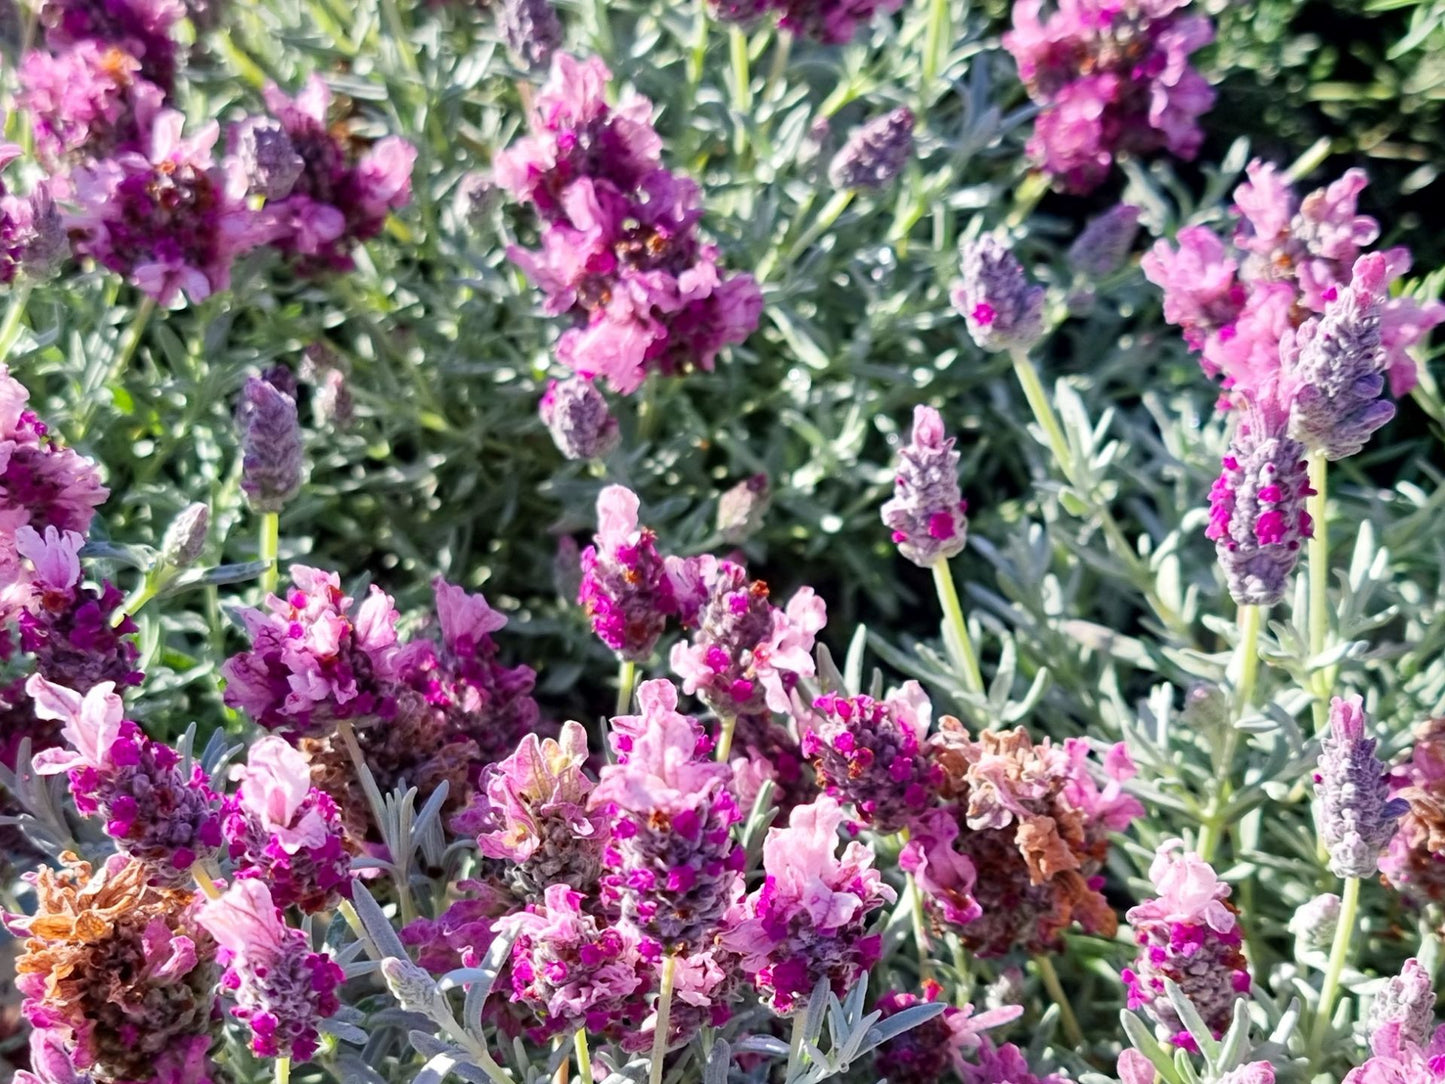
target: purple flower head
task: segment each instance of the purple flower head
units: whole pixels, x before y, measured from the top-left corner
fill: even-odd
[[[248,184],[248,192],[269,201],[282,200],[290,194],[306,165],[297,153],[285,128],[279,121],[269,117],[250,117],[234,127],[230,134],[231,152],[236,155]]]
[[[964,316],[970,336],[979,348],[991,352],[1014,350],[1027,351],[1042,338],[1044,331],[1043,307],[1045,296],[1044,287],[1030,283],[1022,267],[1009,247],[995,234],[986,234],[965,245],[960,265],[961,280],[951,293],[952,305]]]
[[[896,12],[902,5],[902,0],[711,0],[711,7],[719,19],[729,22],[750,23],[769,11],[778,19],[778,26],[799,36],[830,44],[845,44],[854,38],[860,27],[866,27],[878,14]]]
[[[163,108],[165,95],[160,87],[140,76],[140,63],[124,50],[85,40],[55,54],[36,49],[25,54],[20,64],[18,106],[28,115],[34,135],[36,156],[49,171],[56,172],[75,164],[119,154],[144,151],[152,123]]]
[[[1304,500],[1311,494],[1304,446],[1285,433],[1289,418],[1272,396],[1247,399],[1228,453],[1222,459],[1223,470],[1210,491],[1210,523],[1205,535],[1214,542],[1232,597],[1238,605],[1273,605],[1283,598],[1290,575],[1299,559],[1302,541],[1312,536],[1312,524]]]
[[[582,554],[582,579],[578,600],[591,620],[595,632],[608,647],[626,659],[642,662],[651,654],[670,617],[679,611],[666,566],[655,545],[655,534],[638,524],[639,501],[635,493],[616,484],[603,489],[597,501],[598,529],[593,542]]]
[[[1341,1084],[1439,1084],[1445,1070],[1445,1027],[1437,1028],[1425,1043],[1411,1040],[1401,1022],[1393,1021],[1379,1027],[1370,1038],[1370,1045],[1373,1056],[1347,1074]]]
[[[1332,462],[1358,453],[1373,433],[1395,416],[1395,404],[1381,399],[1385,386],[1386,359],[1380,336],[1380,308],[1388,298],[1385,283],[1389,268],[1384,253],[1372,253],[1357,259],[1350,285],[1325,306],[1324,316],[1306,322],[1281,349],[1287,366],[1284,380],[1291,391],[1291,435],[1313,450],[1320,450]]]
[[[867,932],[871,914],[897,897],[873,866],[873,853],[858,840],[849,842],[840,858],[835,854],[844,812],[835,800],[825,795],[811,804],[794,808],[787,829],[770,828],[763,849],[764,883],[743,900],[723,943],[742,954],[741,966],[765,1002],[779,1015],[788,1016],[804,1006],[813,988],[825,978],[839,996],[852,988],[880,957],[881,937]]]
[[[1375,997],[1369,1010],[1368,1027],[1374,1033],[1391,1024],[1398,1024],[1400,1039],[1420,1045],[1426,1045],[1434,1028],[1435,1005],[1437,998],[1432,976],[1414,957],[1406,960],[1399,975],[1391,979]]]
[[[563,42],[564,32],[561,22],[549,0],[504,0],[497,11],[498,27],[513,61],[520,66],[533,71],[547,66],[553,55]]]
[[[773,711],[783,713],[789,711],[791,693],[801,677],[814,674],[813,647],[816,636],[826,623],[826,607],[810,588],[801,588],[784,610],[770,604],[767,584],[750,579],[742,565],[705,556],[694,566],[704,599],[695,618],[698,627],[690,643],[675,644],[671,656],[672,669],[683,679],[684,692],[696,695],[722,719]]]
[[[41,181],[29,196],[21,197],[7,194],[4,185],[0,182],[0,283],[12,283],[19,274],[31,280],[41,280],[49,277],[69,253],[69,242],[61,215],[52,196],[49,183]],[[4,165],[4,154],[0,152],[0,165]]]
[[[899,868],[911,874],[925,898],[943,921],[956,926],[966,926],[981,917],[982,909],[974,895],[977,879],[977,870],[972,860],[954,846],[960,835],[960,818],[955,810],[933,808],[909,824],[909,839],[899,856]]]
[[[576,460],[603,458],[616,448],[620,439],[618,422],[610,413],[605,398],[590,378],[576,376],[560,382],[551,381],[540,403],[540,414],[558,448],[567,459]]]
[[[247,377],[236,415],[241,444],[242,460],[241,487],[253,509],[258,512],[278,512],[300,491],[305,467],[304,446],[294,398],[262,377]]]
[[[587,806],[594,785],[582,771],[588,755],[586,732],[578,722],[565,722],[559,739],[540,739],[534,734],[525,735],[513,755],[485,769],[473,805],[453,820],[454,830],[475,834],[481,855],[507,862],[506,884],[519,898],[537,904],[549,885],[562,885],[585,893],[594,889],[600,872],[602,850],[607,838],[607,825],[601,812]]]
[[[881,190],[890,184],[904,168],[913,150],[914,113],[906,107],[900,107],[855,129],[828,166],[828,181],[837,189]]]
[[[344,976],[341,968],[328,954],[313,952],[303,931],[286,925],[264,881],[247,877],[230,886],[220,898],[207,900],[199,910],[198,921],[220,945],[219,961],[227,967],[220,984],[235,1001],[231,1014],[251,1027],[253,1052],[264,1057],[288,1057],[301,1061],[310,1060],[319,1046],[319,1025],[341,1008],[336,992]]]
[[[1034,1074],[1023,1053],[1011,1042],[997,1047],[990,1039],[984,1038],[972,1062],[966,1061],[961,1066],[963,1084],[1069,1084],[1068,1078],[1061,1074],[1055,1073],[1040,1077]]]
[[[1121,268],[1128,256],[1139,228],[1139,208],[1128,204],[1118,204],[1091,219],[1066,252],[1070,269],[1083,276],[1097,279],[1111,274]]]
[[[246,711],[260,725],[287,735],[324,734],[336,720],[389,715],[394,712],[395,681],[407,654],[398,645],[396,626],[398,615],[390,598],[373,584],[366,599],[358,605],[342,593],[338,575],[295,564],[290,569],[293,586],[284,596],[268,595],[264,609],[246,608],[239,613],[251,640],[251,648],[229,659],[221,668],[227,682],[225,704]]]
[[[327,124],[332,93],[314,73],[294,100],[273,85],[265,89],[266,106],[280,124],[302,166],[285,197],[269,202],[262,213],[271,230],[270,242],[292,259],[302,274],[349,270],[353,267],[352,248],[380,234],[389,213],[410,203],[411,175],[416,156],[415,148],[400,137],[386,136],[357,155],[350,139]]]
[[[961,1077],[966,1071],[965,1055],[974,1053],[983,1045],[983,1032],[1015,1020],[1024,1012],[1021,1005],[1009,1005],[974,1015],[972,1004],[959,1007],[945,1003],[944,1011],[930,1021],[912,1028],[882,1045],[875,1054],[875,1073],[893,1084],[935,1084],[945,1078],[950,1068]],[[943,999],[943,988],[931,979],[922,984],[923,998],[904,991],[891,991],[880,997],[875,1006],[883,1020],[915,1005],[935,1003]]]
[[[338,809],[330,797],[312,786],[307,758],[277,735],[266,735],[251,745],[245,767],[235,770],[240,783],[237,794],[225,801],[223,831],[239,878],[254,877],[266,882],[279,909],[294,905],[306,913],[316,913],[334,906],[339,898],[351,895],[350,856],[344,845]]]
[[[0,364],[0,529],[0,576],[11,579],[20,559],[16,544],[19,528],[28,524],[42,534],[51,527],[62,533],[87,534],[96,508],[109,496],[95,463],[51,438],[46,425],[27,406],[29,391],[11,376],[8,368]]]
[[[21,649],[34,656],[36,671],[53,683],[84,691],[104,681],[123,686],[139,685],[143,676],[136,668],[138,649],[134,641],[136,626],[128,616],[116,617],[123,600],[120,590],[105,582],[99,590],[84,586],[78,555],[85,541],[81,535],[47,526],[43,535],[27,524],[14,531],[14,543],[18,556],[25,561],[14,582],[0,596],[0,610],[13,612]]]
[[[900,449],[893,496],[881,509],[883,521],[893,531],[893,540],[905,557],[921,567],[929,567],[940,560],[947,561],[965,547],[967,527],[967,504],[962,498],[957,479],[960,454],[954,449],[955,439],[946,435],[941,415],[934,408],[920,405],[915,407],[910,441]]]
[[[1324,738],[1314,779],[1316,793],[1320,800],[1320,835],[1330,856],[1330,869],[1338,876],[1372,878],[1379,872],[1379,857],[1395,832],[1397,819],[1410,808],[1406,800],[1390,799],[1387,773],[1375,752],[1377,740],[1365,737],[1366,720],[1359,695],[1346,699],[1334,697],[1330,709],[1331,733]]]
[[[40,20],[45,29],[45,40],[52,52],[60,52],[77,43],[95,43],[119,48],[137,60],[142,76],[169,93],[175,80],[177,44],[171,36],[172,27],[185,15],[184,5],[177,0],[45,0],[40,9]]]
[[[98,816],[121,850],[147,865],[153,883],[174,886],[189,885],[191,865],[222,843],[217,799],[199,765],[192,765],[189,776],[184,774],[180,758],[171,747],[150,740],[132,721],[123,718],[123,707],[110,682],[98,684],[83,695],[33,674],[26,686],[38,717],[64,722],[62,733],[71,748],[46,750],[34,756],[35,772],[45,775],[67,772],[76,809],[84,816]]]
[[[603,923],[581,910],[582,895],[564,883],[549,885],[542,901],[498,921],[499,930],[516,934],[511,957],[512,1000],[530,1008],[543,1025],[542,1035],[567,1034],[581,1027],[600,1035],[616,1029],[617,1020],[630,1008],[633,995],[643,983],[645,968],[635,936],[628,927]]]
[[[707,758],[708,742],[696,721],[676,711],[677,691],[669,681],[657,680],[641,683],[636,696],[642,714],[613,719],[611,738],[620,762],[606,766],[589,802],[593,808],[603,810],[612,824],[612,840],[604,852],[603,901],[619,907],[624,922],[651,946],[664,952],[689,951],[702,945],[740,889],[739,864],[744,855],[732,845],[731,827],[742,817],[728,788],[732,770]]]
[[[896,832],[933,803],[940,773],[928,756],[926,744],[932,709],[926,693],[916,681],[909,681],[879,702],[865,695],[846,697],[830,694],[815,699],[812,713],[803,724],[802,753],[811,760],[827,793],[851,803],[865,823],[882,833]]]
[[[1204,136],[1197,119],[1213,105],[1214,89],[1189,65],[1189,55],[1213,41],[1213,28],[1206,17],[1179,15],[1183,2],[1121,4],[1097,0],[1063,0],[1045,19],[1043,0],[1015,0],[1012,27],[1002,42],[1017,62],[1020,78],[1041,110],[1027,146],[1029,157],[1067,191],[1087,194],[1104,180],[1117,153],[1144,155],[1163,149],[1185,160],[1195,157]]]
[[[1149,871],[1158,896],[1134,907],[1126,914],[1140,952],[1132,966],[1121,973],[1128,991],[1128,1008],[1144,1010],[1169,1036],[1174,1045],[1193,1051],[1197,1045],[1181,1022],[1166,992],[1165,979],[1174,981],[1218,1039],[1230,1025],[1234,1003],[1248,991],[1251,979],[1241,950],[1242,936],[1235,908],[1226,900],[1231,888],[1218,880],[1212,868],[1193,852],[1183,852],[1181,841],[1173,840],[1160,847]]]

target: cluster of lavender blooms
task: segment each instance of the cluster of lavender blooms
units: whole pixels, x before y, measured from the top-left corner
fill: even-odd
[[[214,153],[223,131],[215,120],[186,133],[182,115],[176,110],[178,27],[187,10],[175,0],[45,0],[39,12],[44,38],[21,59],[17,100],[34,133],[37,158],[51,176],[23,202],[6,196],[0,210],[5,282],[21,267],[35,275],[59,261],[68,235],[73,252],[126,278],[157,303],[168,308],[198,302],[228,287],[235,260],[261,245],[275,248],[303,275],[352,267],[351,249],[379,233],[389,212],[408,203],[415,149],[397,137],[385,137],[358,155],[350,139],[329,126],[330,93],[316,76],[294,101],[272,85],[264,93],[269,114],[249,117],[228,127],[225,155]],[[6,162],[15,155],[7,144],[0,154]]]
[[[1181,14],[1189,0],[1063,0],[1045,17],[1043,0],[1015,0],[1012,29],[1002,37],[1004,46],[1017,62],[1019,76],[1040,111],[1026,149],[1030,159],[1066,191],[1087,194],[1105,180],[1116,157],[1166,151],[1186,160],[1195,157],[1205,137],[1197,119],[1213,105],[1215,93],[1205,78],[1190,65],[1190,55],[1213,41],[1213,27],[1206,16]]]
[[[751,23],[767,15],[775,18],[779,27],[800,36],[831,44],[842,44],[851,41],[862,27],[866,27],[878,14],[895,12],[902,6],[903,0],[709,0],[710,6],[721,20],[737,23]]]
[[[597,57],[582,60],[558,52],[529,116],[530,133],[495,156],[495,182],[515,199],[531,204],[544,226],[539,250],[509,246],[509,256],[543,292],[546,313],[571,316],[575,322],[556,341],[557,361],[583,377],[599,377],[623,395],[637,391],[649,371],[668,373],[711,368],[720,349],[744,340],[756,326],[763,301],[750,274],[726,275],[718,265],[718,249],[696,236],[702,212],[698,185],[661,165],[661,140],[651,125],[652,103],[631,93],[614,108],[604,98],[611,73]]]

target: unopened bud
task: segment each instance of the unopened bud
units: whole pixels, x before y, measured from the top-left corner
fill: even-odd
[[[760,473],[750,477],[728,489],[719,498],[716,523],[717,530],[724,540],[734,545],[753,535],[760,528],[772,500],[768,476]]]
[[[304,450],[295,401],[268,381],[258,377],[250,377],[246,383],[238,416],[243,458],[241,487],[254,511],[277,512],[300,490],[304,466]]]
[[[429,1013],[433,1010],[439,991],[436,981],[428,972],[409,960],[396,957],[388,957],[381,961],[380,968],[388,988],[404,1010],[414,1012]]]
[[[848,140],[829,165],[828,178],[837,189],[883,189],[902,171],[913,149],[914,115],[910,109],[902,107],[868,122],[850,133]]]
[[[204,503],[196,502],[189,505],[178,514],[167,529],[163,539],[161,550],[163,563],[174,569],[185,569],[197,560],[206,543],[209,524],[209,507]]]
[[[304,169],[305,163],[296,151],[288,133],[279,121],[268,117],[252,117],[241,123],[236,130],[235,153],[248,182],[249,191],[268,200],[281,200],[289,195]]]
[[[978,346],[985,351],[1029,350],[1042,337],[1044,329],[1043,309],[1045,289],[1030,282],[1013,252],[998,236],[987,234],[966,245],[961,260],[961,280],[950,295],[954,306],[964,317],[970,335]]]
[[[1288,929],[1295,937],[1297,948],[1302,952],[1327,952],[1332,946],[1338,923],[1341,905],[1341,900],[1336,894],[1326,893],[1315,897],[1297,909],[1289,922]]]
[[[549,0],[503,0],[498,15],[500,32],[514,61],[520,66],[533,70],[545,67],[563,40],[563,28]]]
[[[609,411],[605,398],[589,378],[573,377],[562,382],[552,381],[540,402],[540,413],[558,448],[566,458],[576,460],[601,458],[615,449],[620,439],[618,423]]]

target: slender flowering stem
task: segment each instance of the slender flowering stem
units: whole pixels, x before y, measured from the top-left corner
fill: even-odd
[[[715,759],[720,763],[726,763],[731,751],[737,720],[736,715],[728,715],[721,718],[721,727],[715,753]]]
[[[593,1071],[585,1028],[579,1028],[574,1035],[574,1043],[578,1066],[580,1084],[593,1084]]]
[[[260,585],[263,597],[274,592],[278,581],[279,512],[264,512],[261,516],[258,555],[259,560],[267,562],[266,568],[261,572]]]
[[[751,79],[748,38],[741,27],[734,25],[729,28],[729,49],[733,84],[732,89],[732,102],[734,110],[745,117],[750,111],[752,106]]]
[[[1041,980],[1050,997],[1059,1008],[1061,1025],[1066,1038],[1073,1047],[1080,1050],[1084,1047],[1085,1039],[1068,997],[1064,990],[1050,958],[1041,954],[1033,957]]]
[[[670,953],[664,959],[657,1007],[654,1037],[651,1054],[651,1062],[649,1072],[649,1084],[661,1084],[663,1073],[663,1065],[668,1046],[667,1038],[670,1025],[670,1017],[675,975],[676,957]]]
[[[1203,862],[1211,862],[1222,838],[1229,802],[1233,795],[1232,768],[1240,733],[1237,725],[1231,724],[1224,738],[1220,755],[1214,766],[1217,786],[1199,836],[1197,851]],[[1239,607],[1238,617],[1240,630],[1234,665],[1238,674],[1235,687],[1237,715],[1242,718],[1253,703],[1257,682],[1259,658],[1258,642],[1266,607],[1247,605]]]
[[[824,233],[834,224],[851,203],[856,193],[850,188],[833,195],[819,213],[817,217],[798,240],[791,245],[786,254],[785,261],[790,266]]]
[[[772,62],[764,86],[763,96],[766,101],[772,100],[785,75],[794,37],[788,30],[778,29]]]
[[[984,693],[985,687],[975,650],[968,632],[956,586],[947,560],[941,558],[932,565],[936,591],[946,616],[948,630],[951,634],[965,673],[965,681],[970,691],[980,694]]]
[[[275,1078],[276,1084],[289,1084],[291,1061],[289,1057],[277,1057],[275,1065]]]
[[[207,869],[203,861],[198,860],[192,864],[190,872],[193,878],[204,894],[211,899],[220,899],[221,893]]]
[[[1015,372],[1036,421],[1045,435],[1048,444],[1059,467],[1067,477],[1072,478],[1072,458],[1066,437],[1056,416],[1034,365],[1026,352],[1020,349],[1014,349],[1009,351]]]
[[[0,364],[8,359],[10,352],[19,336],[23,317],[33,288],[28,281],[21,285],[12,293],[10,303],[6,312],[3,324],[0,324]]]
[[[931,0],[926,28],[920,95],[920,104],[926,107],[933,84],[942,65],[942,61],[951,41],[950,28],[950,0]]]
[[[926,917],[924,895],[912,872],[906,872],[905,877],[907,890],[909,894],[913,933],[919,957],[919,976],[921,983],[932,978],[931,959],[931,949],[925,923]],[[906,827],[899,831],[898,837],[901,844],[906,845],[911,835]]]
[[[630,660],[622,659],[619,668],[617,704],[615,714],[620,716],[626,714],[630,707],[636,679],[637,668],[636,663]]]
[[[1315,1015],[1309,1043],[1309,1057],[1311,1068],[1317,1063],[1329,1024],[1335,1000],[1353,936],[1360,895],[1361,878],[1347,877],[1344,882],[1340,911],[1325,978]]]
[[[1237,688],[1238,708],[1241,714],[1252,705],[1256,688],[1259,668],[1259,637],[1266,607],[1254,605],[1240,606],[1238,616],[1240,632],[1237,653],[1239,665],[1239,676]]]
[[[1323,453],[1316,451],[1308,457],[1308,475],[1310,487],[1315,492],[1306,500],[1306,509],[1312,521],[1312,534],[1308,542],[1309,596],[1309,655],[1315,658],[1324,650],[1329,626],[1328,599],[1329,561],[1329,545],[1326,513],[1327,491],[1327,461]],[[1328,724],[1329,698],[1332,676],[1327,668],[1316,673],[1313,678],[1315,697],[1313,711],[1316,733],[1323,733]]]
[[[352,903],[344,898],[338,901],[337,909],[357,939],[362,945],[368,956],[375,960],[381,960],[383,955],[362,922]]]
[[[591,9],[594,25],[594,37],[597,52],[605,59],[610,61],[614,53],[614,44],[610,26],[607,0],[592,0]]]

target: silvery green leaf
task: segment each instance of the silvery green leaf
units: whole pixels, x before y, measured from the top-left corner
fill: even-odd
[[[728,1084],[729,1076],[732,1065],[732,1051],[728,1041],[720,1038],[714,1041],[708,1053],[702,1076],[702,1084]]]
[[[340,1040],[358,1046],[363,1046],[367,1042],[368,1036],[367,1032],[356,1025],[340,1021],[333,1017],[321,1022],[318,1026],[320,1031],[336,1036]]]
[[[368,889],[361,882],[355,882],[352,902],[364,928],[382,955],[404,959],[410,959],[408,951],[399,938],[394,928]]]
[[[911,1006],[887,1018],[873,1023],[869,1029],[866,1041],[858,1053],[864,1053],[908,1030],[927,1022],[943,1012],[947,1006],[939,1002]]]
[[[339,1077],[351,1084],[387,1084],[384,1078],[374,1070],[367,1060],[355,1051],[342,1047],[334,1056],[336,1067],[340,1070]]]
[[[1220,1049],[1219,1041],[1215,1040],[1208,1026],[1203,1020],[1192,1002],[1174,981],[1166,978],[1164,982],[1167,996],[1186,1029],[1198,1045],[1200,1053],[1211,1067],[1216,1065]]]
[[[775,1037],[764,1035],[751,1035],[737,1041],[736,1048],[737,1053],[756,1053],[765,1054],[773,1057],[786,1059],[789,1054],[789,1044]]]
[[[867,626],[859,622],[851,638],[845,660],[842,689],[850,696],[857,696],[861,691],[862,676],[868,636]]]
[[[148,571],[157,564],[158,553],[150,546],[118,544],[103,540],[91,539],[85,542],[79,553],[79,557],[86,559],[109,560],[143,571]]]
[[[204,568],[193,568],[185,570],[170,578],[159,592],[157,597],[166,598],[197,587],[228,585],[257,579],[269,566],[269,562],[251,561]]]
[[[1155,1037],[1151,1029],[1132,1011],[1123,1009],[1120,1013],[1120,1021],[1125,1033],[1133,1047],[1145,1056],[1169,1084],[1180,1084],[1174,1061],[1171,1055]]]
[[[824,694],[832,693],[847,689],[845,678],[839,671],[833,661],[830,653],[824,644],[818,643],[815,648],[816,674],[817,680]]]
[[[650,1063],[647,1058],[635,1058],[622,1066],[602,1080],[599,1084],[638,1084],[647,1079]]]
[[[1251,1023],[1249,1016],[1249,1003],[1247,998],[1241,998],[1235,1002],[1232,1022],[1230,1027],[1220,1042],[1221,1047],[1213,1068],[1217,1073],[1227,1072],[1244,1062],[1249,1052]]]
[[[443,1054],[460,1056],[460,1051],[452,1044],[426,1031],[418,1029],[414,1029],[408,1032],[408,1040],[416,1051],[426,1057],[432,1057]]]

